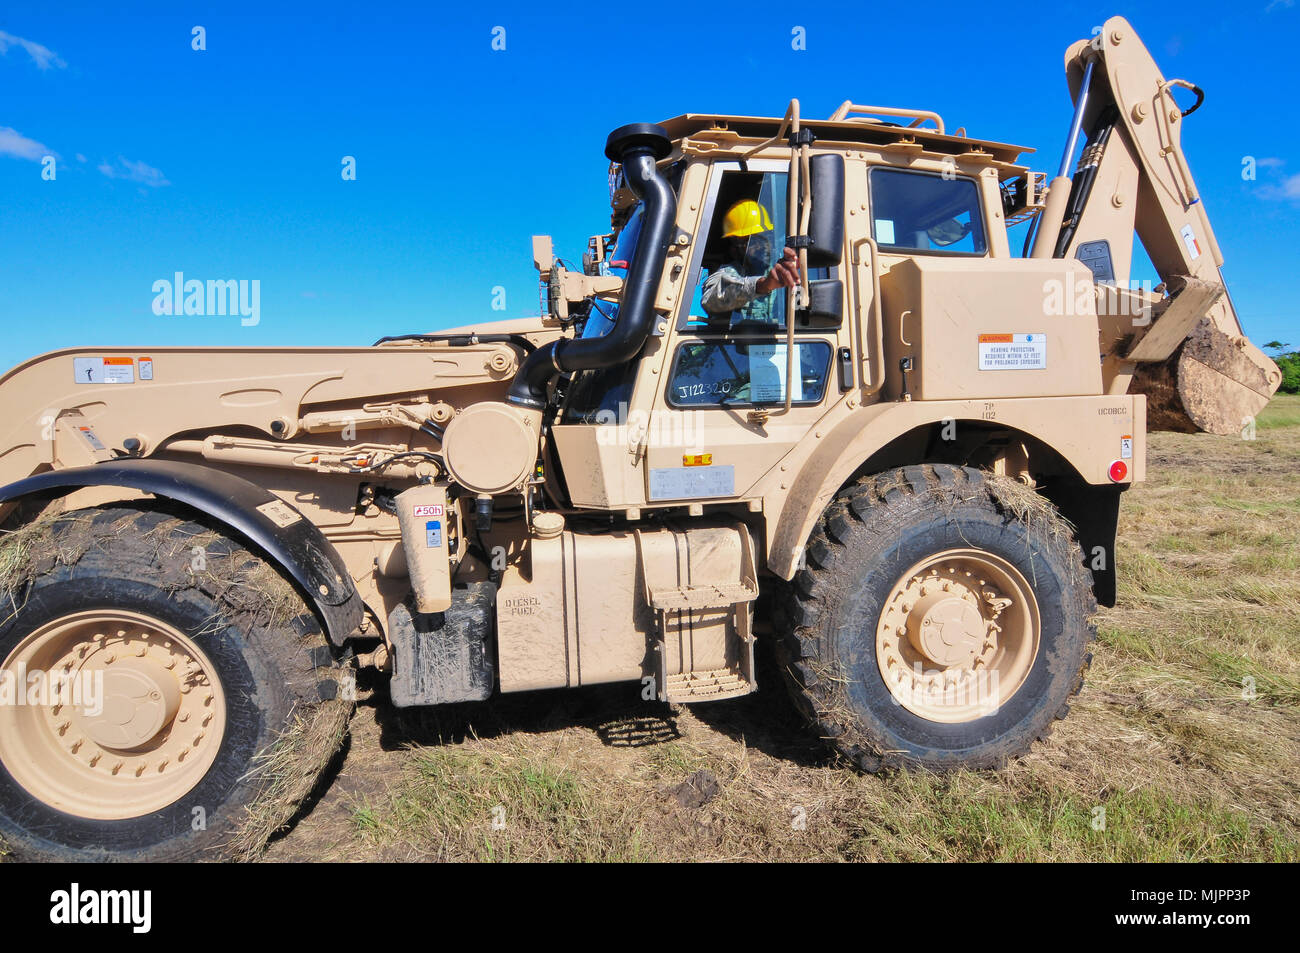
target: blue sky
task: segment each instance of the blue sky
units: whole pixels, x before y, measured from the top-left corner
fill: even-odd
[[[1110,14],[1094,6],[1036,5],[1031,12],[957,4],[670,4],[482,3],[449,13],[430,4],[321,3],[5,4],[0,19],[0,365],[73,344],[367,344],[380,336],[537,313],[529,235],[552,233],[559,255],[576,260],[588,236],[608,227],[605,134],[623,122],[662,119],[688,111],[774,114],[797,95],[807,115],[828,115],[843,99],[935,109],[972,135],[1036,147],[1034,169],[1055,170],[1071,112],[1062,71],[1063,50]],[[1248,332],[1258,344],[1277,338],[1300,346],[1294,282],[1300,199],[1300,131],[1291,76],[1300,29],[1297,0],[1250,0],[1230,5],[1192,0],[1178,4],[1130,4],[1124,10],[1168,76],[1184,76],[1207,89],[1206,104],[1184,129],[1184,144],[1226,258],[1225,274]],[[245,328],[238,317],[154,315],[152,285],[179,270],[190,278],[260,280],[260,324]],[[356,157],[356,181],[340,176],[343,156]],[[57,177],[43,181],[41,157],[53,154]],[[790,48],[795,26],[806,29],[806,51]],[[205,27],[206,50],[191,49],[195,25]],[[506,311],[491,309],[497,286],[506,288]],[[505,50],[492,50],[493,28],[505,27]],[[1246,156],[1256,158],[1257,179],[1241,176]]]

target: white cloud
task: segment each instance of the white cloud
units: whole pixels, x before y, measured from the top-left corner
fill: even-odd
[[[1267,201],[1300,202],[1300,172],[1286,175],[1280,171],[1287,163],[1282,159],[1270,157],[1258,159],[1257,167],[1279,170],[1269,177],[1270,181],[1260,181],[1259,186],[1259,195]]]
[[[41,143],[26,137],[9,127],[0,127],[0,154],[33,161],[40,161],[44,156],[53,154],[52,150]]]
[[[109,179],[118,179],[136,182],[152,187],[166,186],[171,184],[162,171],[139,161],[129,160],[119,156],[116,165],[106,162],[102,162],[96,168]]]
[[[1281,197],[1292,200],[1300,200],[1300,172],[1287,177],[1282,182],[1279,189]]]
[[[52,67],[63,69],[67,65],[58,55],[46,47],[33,41],[10,34],[4,31],[0,31],[0,55],[7,54],[10,47],[17,46],[25,50],[37,67],[42,70],[46,70]]]
[[[1270,13],[1277,9],[1288,9],[1294,6],[1295,0],[1272,0],[1265,9],[1265,13]]]

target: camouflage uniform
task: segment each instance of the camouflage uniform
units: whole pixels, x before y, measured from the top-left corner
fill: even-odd
[[[773,322],[777,320],[774,310],[775,292],[763,295],[758,292],[757,285],[764,275],[744,276],[734,265],[726,265],[714,271],[706,280],[702,289],[701,304],[705,311],[713,315],[733,314],[733,321],[747,320]]]

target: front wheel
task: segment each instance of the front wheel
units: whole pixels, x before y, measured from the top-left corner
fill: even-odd
[[[1081,687],[1096,605],[1080,549],[1069,525],[1046,500],[1028,488],[967,468],[928,464],[881,474],[847,488],[828,509],[807,550],[807,565],[796,575],[780,649],[797,703],[818,731],[863,768],[910,767],[935,770],[996,767],[1025,751],[1068,711],[1068,698]]]
[[[0,840],[22,858],[48,860],[140,860],[191,859],[251,852],[292,813],[292,798],[304,796],[342,739],[351,705],[338,692],[339,675],[319,625],[297,592],[274,568],[230,538],[198,523],[156,511],[119,507],[75,511],[17,529],[0,543],[0,695]]]

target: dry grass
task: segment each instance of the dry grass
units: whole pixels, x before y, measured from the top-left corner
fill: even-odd
[[[1259,420],[1256,440],[1165,434],[1152,435],[1149,481],[1127,495],[1121,519],[1119,608],[1102,612],[1093,668],[1070,717],[1028,756],[999,773],[868,776],[846,769],[805,736],[772,671],[761,673],[763,692],[741,700],[673,710],[639,703],[636,686],[532,694],[431,713],[396,712],[377,694],[356,711],[350,755],[320,804],[267,855],[272,859],[625,860],[1054,860],[1297,861],[1300,852],[1300,398],[1279,398]]]
[[[269,839],[286,825],[311,793],[321,772],[334,756],[342,744],[352,710],[352,702],[341,697],[323,702],[296,716],[292,723],[259,759],[249,777],[265,778],[266,786],[255,803],[249,806],[244,821],[223,852],[236,859],[252,859],[259,855]]]

